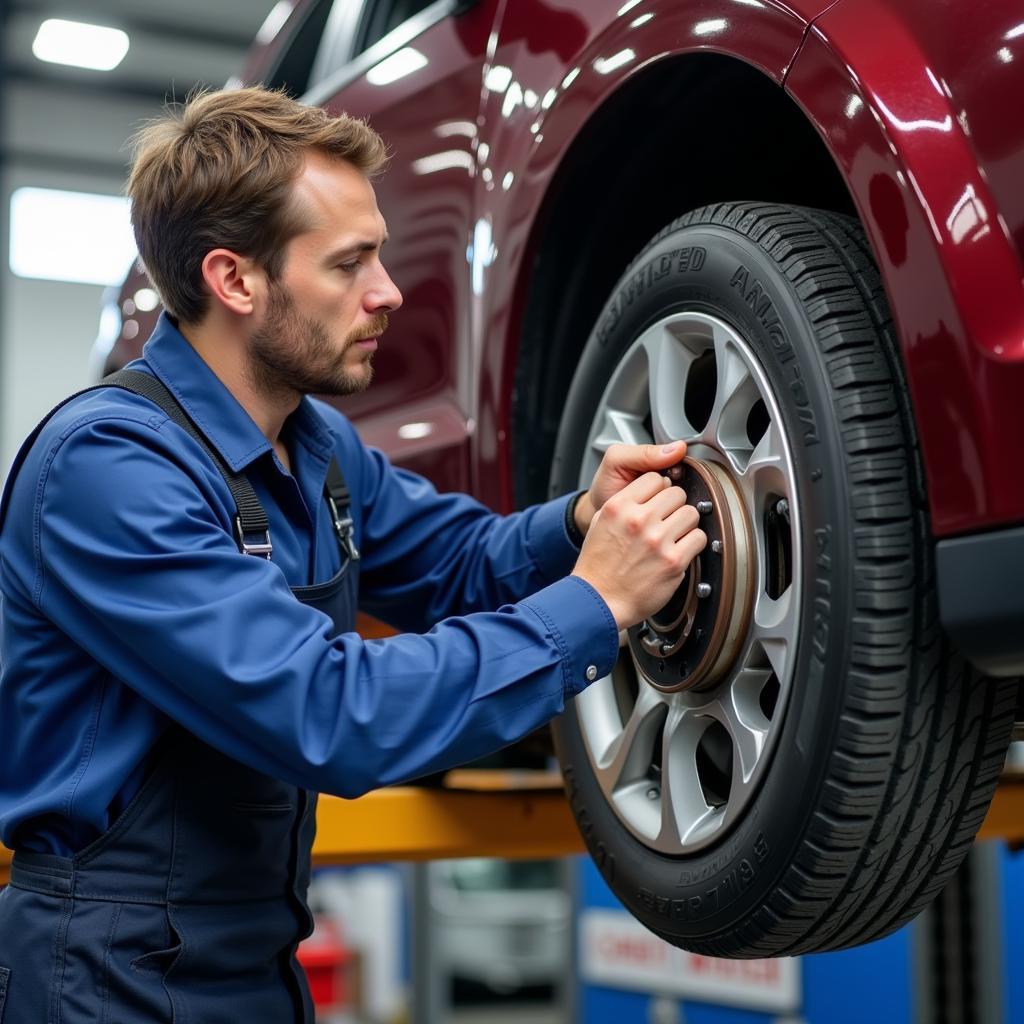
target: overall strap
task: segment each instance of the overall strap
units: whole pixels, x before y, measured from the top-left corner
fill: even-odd
[[[336,457],[332,456],[327,472],[325,489],[335,531],[344,554],[352,561],[356,561],[361,557],[354,541],[354,524],[349,509],[351,502],[351,496]]]
[[[212,460],[229,488],[236,505],[235,526],[236,540],[242,553],[263,556],[270,561],[273,548],[269,531],[269,520],[248,479],[244,474],[234,472],[189,416],[176,398],[158,378],[142,371],[120,370],[104,378],[103,384],[121,388],[153,402],[171,419],[194,439]]]
[[[83,389],[64,399],[43,418],[24,442],[11,467],[0,503],[0,530],[5,521],[15,478],[44,426],[64,406],[82,395],[108,387],[116,387],[149,400],[196,440],[217,468],[231,492],[236,505],[235,526],[236,540],[242,553],[262,556],[270,560],[273,549],[269,531],[269,519],[245,474],[234,472],[190,417],[175,397],[160,380],[148,373],[124,369],[109,375],[99,383]],[[349,511],[351,496],[336,458],[332,456],[328,469],[325,490],[337,538],[343,553],[354,562],[360,557],[353,540],[354,525]]]

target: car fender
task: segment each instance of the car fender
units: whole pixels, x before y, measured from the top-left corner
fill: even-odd
[[[910,0],[897,6],[885,0],[842,0],[814,23],[786,79],[786,89],[816,126],[843,175],[874,248],[898,330],[925,465],[933,532],[940,537],[1024,520],[1024,404],[1024,293],[1019,245],[1024,236],[1024,210],[1019,187],[993,191],[1002,182],[1020,181],[1024,170],[1024,119],[1012,108],[1001,127],[992,123],[993,109],[1002,106],[998,89],[1024,87],[1024,21],[1008,2],[987,5],[982,17],[973,5],[937,5]]]

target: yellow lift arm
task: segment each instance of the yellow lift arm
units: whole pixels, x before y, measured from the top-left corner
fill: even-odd
[[[481,856],[514,859],[536,859],[582,853],[584,849],[556,773],[465,771],[450,772],[445,788],[396,787],[380,790],[353,801],[324,796],[319,799],[317,836],[313,849],[314,864],[329,865],[396,861],[414,861]],[[1024,771],[1005,772],[978,838],[1024,843]],[[9,879],[10,852],[0,846],[0,885]]]

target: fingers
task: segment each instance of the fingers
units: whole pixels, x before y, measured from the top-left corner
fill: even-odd
[[[655,444],[639,445],[613,444],[609,447],[605,455],[605,460],[614,467],[641,472],[648,470],[661,470],[684,458],[687,448],[686,442],[673,441],[662,445]]]
[[[673,542],[677,541],[696,527],[700,520],[700,515],[693,505],[684,505],[672,511],[666,518],[666,527],[668,535]]]
[[[705,547],[707,543],[707,537],[703,529],[695,528],[688,531],[676,544],[676,549],[683,559],[686,565],[690,564]]]
[[[620,490],[607,504],[625,504],[631,502],[642,504],[648,501],[671,485],[669,480],[659,473],[653,472],[646,472]]]
[[[661,519],[666,519],[686,504],[686,492],[681,488],[670,484],[649,500],[644,507],[648,509]]]

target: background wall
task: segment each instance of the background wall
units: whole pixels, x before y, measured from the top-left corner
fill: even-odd
[[[58,9],[48,0],[3,0],[0,4],[0,288],[0,480],[4,479],[20,442],[40,418],[65,395],[91,382],[90,354],[99,322],[103,286],[21,278],[10,272],[10,196],[18,187],[31,186],[121,195],[130,157],[128,141],[141,122],[158,115],[166,100],[183,99],[196,84],[221,85],[240,69],[246,52],[274,4],[273,0],[176,0],[175,4],[155,5],[148,0],[90,0]],[[123,63],[109,73],[43,63],[32,54],[32,42],[41,22],[48,17],[69,17],[125,30],[131,43]]]

